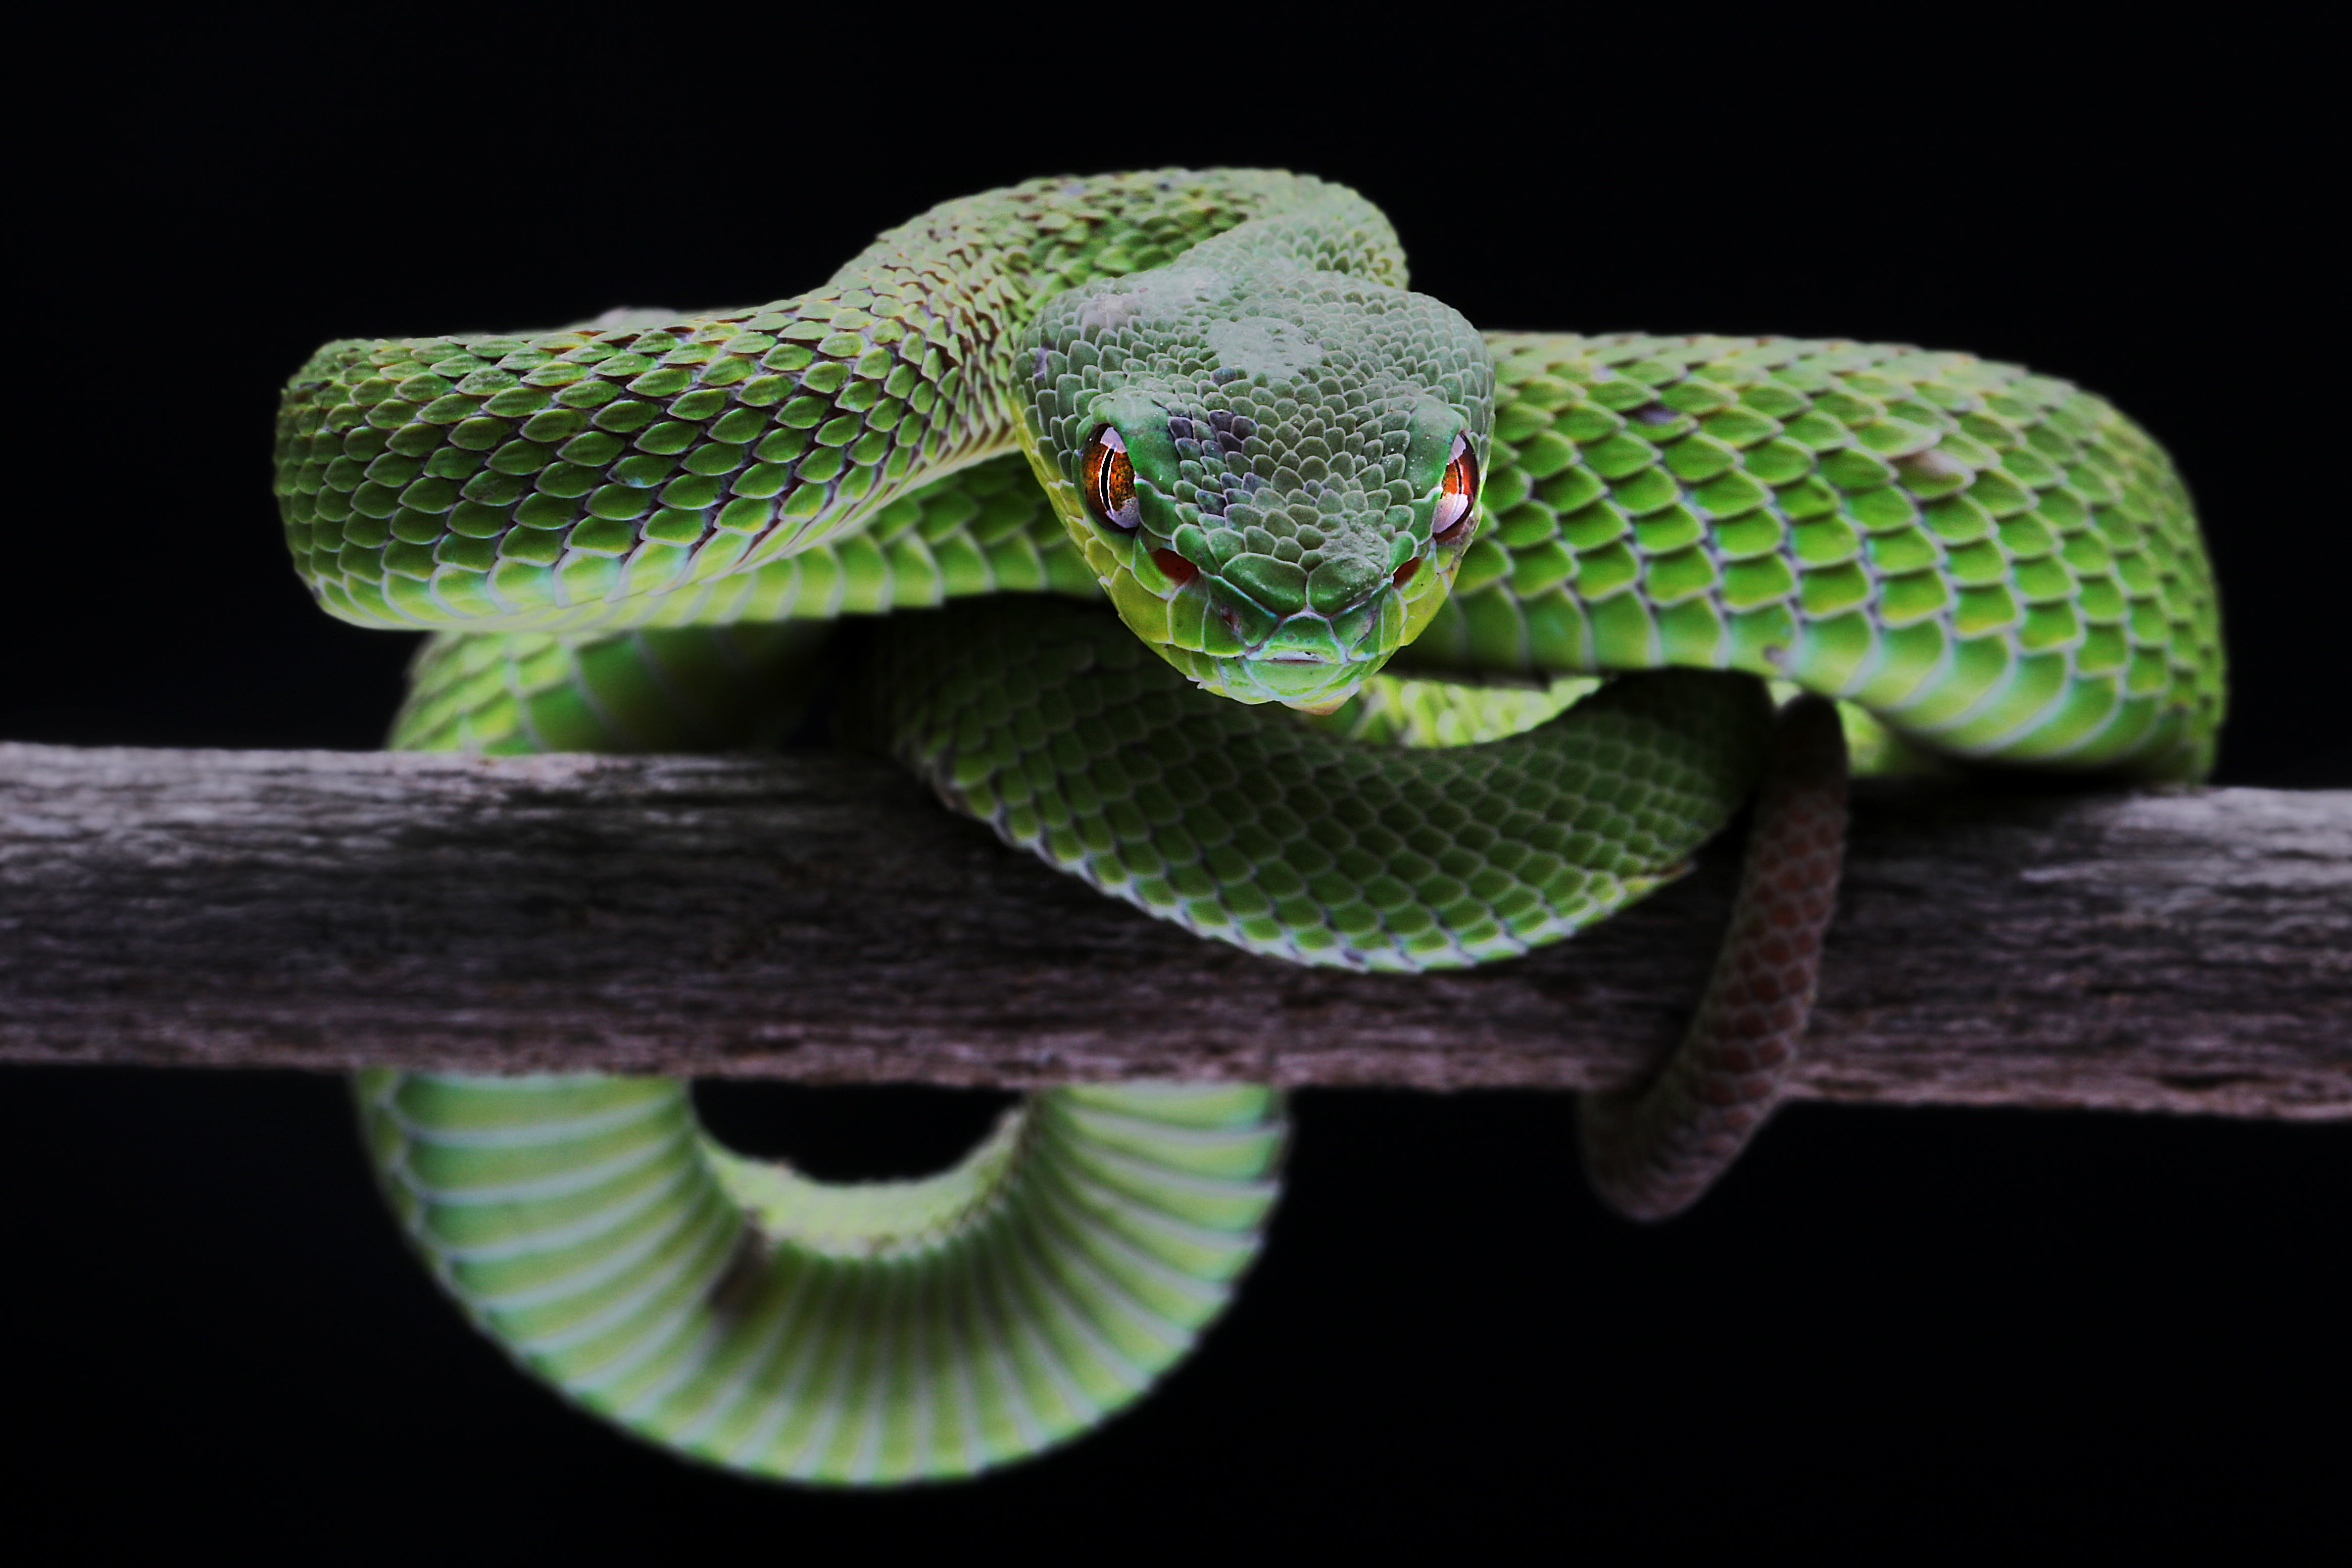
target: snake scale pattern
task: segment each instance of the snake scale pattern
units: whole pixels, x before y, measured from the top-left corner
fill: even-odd
[[[1587,1098],[1586,1167],[1625,1213],[1663,1216],[1693,1201],[1763,1118],[1799,1040],[1834,889],[1847,750],[1865,771],[1968,759],[2193,779],[2208,767],[2223,703],[2217,602],[2188,498],[2163,451],[2105,402],[2063,382],[1962,354],[1839,341],[1484,331],[1406,285],[1402,251],[1380,212],[1345,188],[1277,172],[1167,172],[1032,183],[944,205],[883,236],[818,289],[747,310],[621,312],[552,332],[331,342],[289,383],[278,422],[277,492],[295,563],[323,608],[362,626],[429,629],[391,744],[483,753],[720,749],[775,743],[821,700],[842,741],[890,752],[1008,841],[1160,918],[1282,962],[1407,972],[1509,958],[1603,918],[1670,878],[1762,786],[1738,913],[1689,1039],[1652,1084]],[[1286,1137],[1278,1094],[1248,1085],[1087,1085],[1035,1094],[951,1171],[913,1181],[831,1184],[721,1148],[698,1128],[683,1083],[582,1075],[500,1079],[382,1070],[356,1084],[369,1149],[407,1234],[459,1305],[525,1367],[586,1408],[675,1451],[751,1475],[840,1485],[957,1478],[1034,1454],[1098,1424],[1186,1353],[1258,1251]]]

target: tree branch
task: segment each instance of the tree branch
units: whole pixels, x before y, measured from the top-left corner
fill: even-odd
[[[1729,903],[1730,847],[1710,849],[1695,875],[1571,942],[1470,973],[1382,977],[1293,968],[1186,935],[1006,848],[882,763],[848,756],[471,759],[379,753],[173,752],[0,745],[0,1060],[50,1063],[650,1070],[845,1081],[1017,1085],[1128,1077],[1230,1077],[1286,1083],[1581,1088],[1625,1080],[1669,1047],[1697,994]],[[1845,1100],[2118,1107],[2301,1118],[2352,1117],[2352,794],[2224,790],[2132,795],[1989,794],[1937,784],[1859,789],[1848,872],[1796,1095]]]

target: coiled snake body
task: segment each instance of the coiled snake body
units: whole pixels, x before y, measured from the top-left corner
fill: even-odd
[[[1008,840],[1161,918],[1286,962],[1407,971],[1507,958],[1603,917],[1670,877],[1763,784],[1739,909],[1690,1037],[1649,1086],[1587,1099],[1587,1169],[1626,1213],[1664,1215],[1694,1199],[1763,1117],[1801,1030],[1838,856],[1846,740],[1874,766],[1939,755],[2191,778],[2207,766],[2222,700],[2215,598],[2187,498],[2161,450],[2096,396],[1970,355],[1832,341],[1479,332],[1442,303],[1410,292],[1390,226],[1350,191],[1285,174],[1224,170],[1037,182],[945,205],[887,234],[814,292],[748,310],[615,315],[548,334],[332,342],[293,377],[279,416],[278,489],[295,560],[324,607],[361,625],[433,628],[391,743],[478,752],[680,750],[750,745],[786,731],[823,680],[850,737],[890,751]],[[362,1115],[386,1191],[424,1256],[476,1322],[573,1400],[677,1451],[763,1476],[853,1484],[961,1475],[1030,1454],[1100,1421],[1187,1352],[1258,1247],[1284,1137],[1277,1095],[1252,1086],[1099,1085],[1037,1094],[951,1172],[914,1182],[832,1185],[724,1151],[698,1131],[682,1083],[590,1076],[495,1079],[376,1070],[358,1082]],[[852,648],[826,646],[841,616],[885,616]],[[1767,679],[1810,693],[1773,713]]]

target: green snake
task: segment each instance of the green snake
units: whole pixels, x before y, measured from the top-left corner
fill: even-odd
[[[1836,873],[1846,747],[1866,769],[1971,759],[2189,779],[2208,767],[2223,701],[2216,599],[2187,496],[2163,452],[2110,405],[2063,383],[1958,353],[1777,338],[1481,332],[1440,301],[1412,292],[1391,226],[1352,191],[1289,174],[1214,170],[1040,181],[946,204],[883,236],[816,290],[747,310],[622,313],[549,333],[331,342],[291,379],[278,417],[277,488],[295,562],[322,606],[362,626],[430,629],[391,744],[481,752],[719,749],[774,742],[819,702],[845,741],[890,752],[1008,841],[1159,918],[1283,962],[1405,972],[1505,959],[1568,935],[1672,879],[1761,786],[1739,908],[1690,1038],[1650,1084],[1586,1098],[1587,1168],[1626,1213],[1664,1215],[1694,1199],[1767,1111],[1801,1029]],[[682,1082],[586,1075],[494,1079],[377,1069],[357,1081],[362,1124],[385,1191],[424,1258],[473,1321],[571,1400],[672,1451],[757,1476],[850,1485],[962,1476],[1033,1454],[1101,1422],[1187,1352],[1260,1247],[1286,1136],[1278,1094],[1256,1086],[1125,1084],[1037,1093],[951,1171],[917,1181],[834,1184],[724,1150],[700,1130]]]

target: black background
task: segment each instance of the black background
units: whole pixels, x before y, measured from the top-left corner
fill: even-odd
[[[325,338],[549,325],[622,303],[683,307],[756,301],[808,287],[881,229],[938,201],[1036,174],[1176,163],[1289,165],[1355,184],[1394,217],[1423,287],[1488,326],[1769,331],[1898,339],[2021,360],[2110,395],[2174,449],[2208,517],[2234,668],[2222,781],[2293,788],[2352,784],[2339,679],[2346,586],[2337,389],[2306,348],[2338,264],[2320,245],[2324,192],[2286,38],[2059,39],[2044,26],[1949,16],[1832,50],[1791,20],[1701,52],[1689,17],[1613,38],[1565,23],[1376,38],[1308,72],[1218,31],[1179,79],[1149,68],[1175,37],[1092,36],[1083,16],[1040,19],[1073,47],[1011,57],[976,37],[897,55],[891,33],[751,31],[681,42],[611,33],[491,53],[465,16],[384,16],[371,38],[188,35],[130,67],[79,77],[37,114],[16,198],[45,273],[11,329],[19,400],[0,739],[178,746],[373,746],[394,703],[409,638],[341,626],[315,611],[282,559],[266,461],[276,386]],[[861,1498],[758,1488],[685,1467],[566,1411],[465,1328],[407,1257],[371,1192],[339,1083],[289,1075],[11,1069],[0,1092],[0,1267],[17,1519],[97,1538],[152,1521],[185,1540],[430,1541],[463,1525],[564,1551],[658,1527],[688,1552],[855,1535],[918,1549],[999,1536],[1019,1551],[1241,1550],[1258,1539],[1497,1538],[1670,1549],[1749,1529],[1790,1543],[2104,1541],[2213,1526],[2248,1543],[2294,1523],[2341,1483],[2352,1128],[2011,1111],[1791,1110],[1693,1216],[1650,1230],[1605,1217],[1574,1179],[1564,1098],[1302,1093],[1286,1206],[1235,1310],[1159,1394],[1089,1441],[982,1484]],[[873,1089],[804,1097],[781,1142],[864,1129],[911,1159],[976,1114],[951,1096]]]

